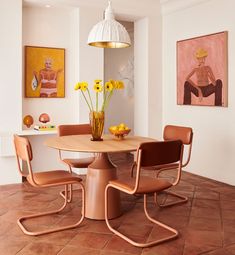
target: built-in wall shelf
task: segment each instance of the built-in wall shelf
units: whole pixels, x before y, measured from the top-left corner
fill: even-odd
[[[51,135],[55,135],[57,134],[57,130],[52,130],[40,131],[32,129],[27,129],[29,130],[14,131],[10,132],[0,132],[0,157],[10,157],[15,155],[15,152],[13,142],[13,135],[16,134],[20,136],[36,136]]]
[[[29,130],[23,130],[15,133],[20,136],[30,136],[45,135],[50,135],[57,134],[57,130],[48,130],[42,131],[31,129],[27,129]]]

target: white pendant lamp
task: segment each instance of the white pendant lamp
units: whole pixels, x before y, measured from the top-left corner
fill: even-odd
[[[111,5],[111,1],[110,0],[107,9],[106,7],[105,14],[105,19],[102,21],[96,24],[91,30],[88,37],[88,42],[87,40],[88,45],[103,48],[122,48],[129,47],[131,44],[130,38],[128,33],[124,26],[115,20]]]

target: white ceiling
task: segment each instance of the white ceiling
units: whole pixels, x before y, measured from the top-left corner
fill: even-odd
[[[24,5],[29,6],[40,6],[42,7],[48,4],[52,6],[60,6],[64,5],[73,6],[83,6],[106,7],[108,4],[108,0],[23,0]],[[111,0],[113,7],[124,6],[128,8],[130,7],[137,8],[141,6],[153,6],[159,3],[159,0]],[[168,0],[160,0],[163,1],[170,1]]]
[[[111,0],[113,8],[117,18],[121,20],[132,21],[136,20],[136,19],[150,15],[158,15],[162,11],[163,14],[180,10],[190,7],[194,5],[200,4],[210,0]],[[97,7],[104,11],[108,4],[108,0],[23,0],[23,6],[33,6],[44,7],[49,4],[51,7],[64,8],[79,7],[83,6],[92,7]]]
[[[156,13],[160,13],[160,4],[159,0],[112,0],[111,2],[116,18],[120,20],[129,21],[134,21],[140,18],[145,17],[149,15],[156,15]],[[27,7],[30,6],[44,7],[47,5],[51,5],[51,7],[60,8],[82,7],[83,6],[90,7],[99,8],[104,11],[108,4],[108,0],[23,0],[23,5]]]

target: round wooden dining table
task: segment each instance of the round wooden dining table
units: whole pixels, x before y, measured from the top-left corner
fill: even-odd
[[[45,141],[46,146],[57,149],[67,151],[80,152],[95,153],[95,160],[88,167],[86,181],[86,186],[85,217],[92,219],[101,220],[105,220],[104,200],[105,188],[109,181],[117,178],[117,167],[113,164],[109,158],[108,153],[123,152],[129,152],[136,151],[141,143],[146,142],[154,141],[154,139],[145,137],[135,136],[128,136],[121,140],[116,139],[114,136],[108,135],[102,135],[103,141],[91,141],[91,135],[70,135],[72,136],[51,137]],[[121,215],[120,204],[120,193],[116,190],[110,190],[109,197],[109,218],[115,218]]]

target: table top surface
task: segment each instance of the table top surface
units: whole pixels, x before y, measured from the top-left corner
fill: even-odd
[[[156,140],[152,138],[136,136],[126,136],[123,140],[119,140],[112,135],[102,135],[103,141],[91,141],[91,135],[72,135],[70,136],[52,137],[45,140],[45,145],[49,147],[66,151],[89,152],[95,153],[116,152],[129,152],[137,150],[140,144],[144,142],[151,142]]]

